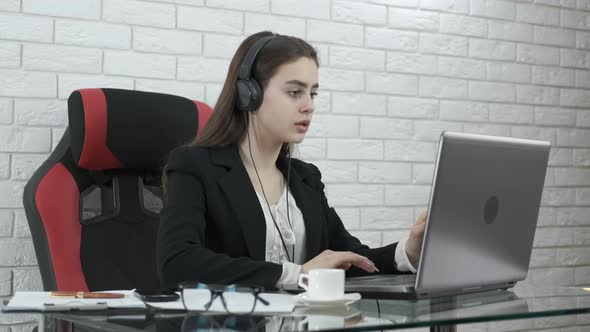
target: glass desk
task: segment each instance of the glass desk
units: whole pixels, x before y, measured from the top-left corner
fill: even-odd
[[[388,330],[417,327],[426,327],[433,331],[455,331],[458,324],[582,314],[590,314],[590,288],[556,287],[550,288],[520,284],[513,289],[417,301],[411,301],[363,299],[348,306],[324,308],[314,307],[297,307],[294,312],[288,314],[260,316],[234,316],[178,312],[114,310],[95,312],[28,314],[0,313],[0,330],[5,326],[16,326],[18,331],[26,331],[26,328],[18,328],[18,322],[36,320],[40,331],[203,331],[211,329],[217,330],[256,331],[293,331],[348,330],[355,331]],[[580,323],[580,330],[590,329],[590,318]],[[29,332],[33,325],[28,325]]]

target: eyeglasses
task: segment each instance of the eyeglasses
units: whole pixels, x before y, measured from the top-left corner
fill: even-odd
[[[240,315],[253,313],[258,302],[266,306],[271,304],[259,295],[264,290],[260,287],[240,285],[208,285],[200,283],[184,283],[180,285],[182,302],[184,307],[187,311],[227,311],[228,313]]]
[[[270,318],[263,316],[248,316],[242,315],[238,316],[232,315],[211,315],[196,314],[185,316],[182,323],[181,330],[183,332],[214,331],[258,331],[265,330],[267,325],[270,321]]]

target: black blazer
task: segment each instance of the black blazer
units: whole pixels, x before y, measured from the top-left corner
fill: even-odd
[[[239,154],[237,146],[219,149],[183,146],[172,151],[168,160],[167,171],[167,202],[162,210],[158,239],[158,260],[161,279],[165,287],[176,288],[179,282],[188,281],[225,284],[238,283],[254,284],[273,289],[282,273],[282,265],[265,261],[265,248],[266,226],[263,211]],[[396,243],[379,248],[371,249],[364,245],[347,231],[335,210],[328,205],[320,172],[314,165],[292,158],[289,188],[303,216],[306,230],[306,243],[307,261],[327,249],[338,251],[352,251],[370,258],[382,273],[395,273],[394,258]],[[288,157],[280,156],[277,161],[277,166],[286,177]],[[354,267],[347,271],[347,275],[365,275],[364,271]]]

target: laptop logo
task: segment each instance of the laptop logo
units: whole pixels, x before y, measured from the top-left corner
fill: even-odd
[[[484,219],[487,224],[492,224],[495,220],[498,214],[499,206],[499,201],[497,197],[496,196],[492,196],[486,201],[484,209]]]

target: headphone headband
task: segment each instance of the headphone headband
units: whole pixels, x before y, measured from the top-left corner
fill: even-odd
[[[238,78],[242,80],[246,80],[250,78],[252,68],[257,55],[264,46],[271,40],[276,36],[274,35],[270,36],[264,37],[258,40],[250,47],[243,60],[240,66],[239,74]]]

